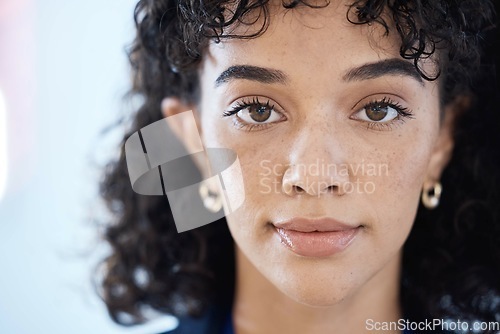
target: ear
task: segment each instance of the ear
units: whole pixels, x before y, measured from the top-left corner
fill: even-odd
[[[425,181],[434,183],[440,180],[443,171],[451,159],[454,146],[454,140],[453,136],[456,118],[461,114],[470,106],[470,98],[465,96],[459,96],[445,106],[443,112],[438,136],[429,163],[426,180]]]
[[[162,100],[161,109],[163,116],[166,117],[169,127],[185,148],[189,154],[192,154],[193,161],[205,178],[210,174],[210,168],[206,155],[200,154],[194,154],[204,150],[202,140],[202,135],[200,123],[199,114],[195,105],[186,103],[175,97],[167,97]],[[183,116],[180,114],[191,110],[193,118],[189,115]]]
[[[178,97],[167,97],[162,100],[161,106],[161,110],[164,117],[168,118],[168,122],[169,126],[176,136],[190,153],[198,151],[201,135],[199,123],[199,119],[197,111],[192,104],[183,103]],[[195,120],[195,124],[190,117],[170,117],[178,115],[182,113],[191,110]]]

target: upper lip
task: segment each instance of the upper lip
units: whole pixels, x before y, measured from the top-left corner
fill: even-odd
[[[328,217],[324,218],[318,218],[312,219],[299,217],[288,220],[279,221],[272,224],[277,228],[296,231],[301,232],[329,232],[342,231],[346,230],[355,229],[361,225],[350,225]]]

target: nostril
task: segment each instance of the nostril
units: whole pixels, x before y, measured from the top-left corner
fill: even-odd
[[[325,190],[330,193],[334,193],[338,191],[338,186],[336,185],[332,185],[330,186]]]
[[[293,189],[295,192],[301,194],[299,193],[304,193],[305,191],[302,187],[298,186],[294,185],[296,186],[293,186]]]

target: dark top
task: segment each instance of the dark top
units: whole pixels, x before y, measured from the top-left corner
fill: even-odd
[[[179,325],[171,331],[165,332],[160,334],[234,334],[231,313],[229,308],[222,308],[218,309],[214,308],[209,310],[201,318],[183,317],[179,318]],[[429,331],[417,332],[406,330],[402,334],[415,334],[426,333],[445,334],[450,332],[433,332]],[[381,332],[375,330],[372,332]]]
[[[187,317],[178,317],[179,324],[176,328],[170,331],[162,333],[160,334],[230,334],[234,334],[230,314],[231,316],[230,308],[211,308],[200,318]]]

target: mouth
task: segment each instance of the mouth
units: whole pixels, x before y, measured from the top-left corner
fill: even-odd
[[[343,223],[331,218],[312,219],[302,218],[295,218],[290,220],[277,222],[273,223],[277,236],[279,237],[280,243],[293,252],[298,255],[308,257],[327,257],[343,251],[353,242],[364,225],[354,225]]]

